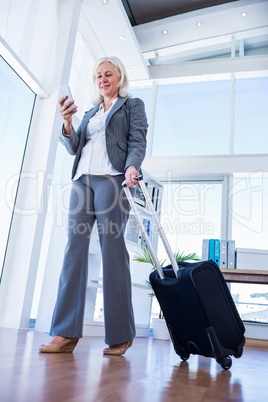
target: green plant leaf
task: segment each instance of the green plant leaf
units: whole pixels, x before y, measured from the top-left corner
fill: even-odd
[[[174,256],[177,262],[190,261],[201,261],[201,258],[195,253],[185,254],[185,252],[184,251],[180,252],[179,250],[174,253]]]
[[[148,280],[145,281],[146,285],[152,290],[152,292],[147,294],[151,297],[154,297],[155,296],[155,292],[154,294],[151,284]]]
[[[144,247],[143,249],[142,247],[142,254],[138,253],[137,252],[133,258],[133,261],[135,261],[143,263],[147,263],[152,265],[152,270],[155,270],[156,268],[154,263],[152,259],[149,251],[148,248]],[[166,263],[166,259],[164,259],[160,261],[160,265],[162,266]]]

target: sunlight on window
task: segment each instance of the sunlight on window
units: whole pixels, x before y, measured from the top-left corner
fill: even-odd
[[[230,111],[230,93],[231,87],[229,79],[224,81],[201,82],[167,85],[163,85],[158,87],[153,147],[152,156],[167,156],[200,155],[216,155],[229,153]]]
[[[201,257],[202,253],[202,240],[205,238],[219,238],[221,231],[221,182],[181,182],[179,183],[169,183],[165,184],[162,204],[161,217],[162,225],[170,243],[172,250],[177,251],[179,250],[187,253],[195,253]],[[160,241],[158,251],[160,258],[167,258],[164,249]]]
[[[29,126],[35,99],[35,95],[29,88],[0,56],[0,86],[1,90],[0,109],[0,173],[1,177],[0,182],[0,187],[2,196],[0,200],[1,221],[0,242],[0,276],[2,271],[2,267],[8,236],[16,194],[17,188],[19,181],[21,167],[28,135]],[[12,190],[12,194],[6,194],[6,186],[13,180]]]
[[[267,153],[268,147],[268,133],[267,129],[268,125],[268,77],[263,77],[261,78],[257,78],[239,79],[235,81],[235,115],[234,138],[234,153],[239,154],[252,154]]]
[[[232,187],[229,195],[231,201],[232,233],[236,243],[236,248],[259,249],[266,249],[268,254],[268,178],[267,173],[261,172],[247,174],[235,174]],[[243,320],[253,322],[268,323],[268,292],[267,285],[231,284],[231,293],[237,305],[238,310],[241,315]],[[251,268],[258,270],[258,265]]]

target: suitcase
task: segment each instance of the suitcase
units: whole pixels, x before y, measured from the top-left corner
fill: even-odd
[[[138,175],[137,179],[142,190],[147,204],[151,212],[159,234],[169,258],[171,264],[162,269],[151,243],[129,189],[123,181],[122,185],[137,219],[149,251],[156,268],[150,275],[149,279],[165,318],[166,323],[175,351],[182,360],[188,360],[191,354],[195,354],[215,358],[224,370],[228,370],[232,364],[232,356],[238,358],[242,356],[245,339],[244,335],[245,329],[223,276],[217,264],[212,261],[206,261],[194,263],[177,263],[149,196],[147,189],[143,181],[142,175]]]

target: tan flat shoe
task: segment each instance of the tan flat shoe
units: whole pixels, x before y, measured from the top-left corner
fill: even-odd
[[[110,346],[109,348],[104,349],[103,354],[106,355],[123,355],[127,350],[127,349],[131,347],[133,343],[133,340],[129,341],[129,342],[122,344]]]
[[[39,352],[44,353],[72,353],[77,344],[79,339],[77,338],[66,338],[65,340],[59,343],[57,343],[46,345],[41,345],[39,351]]]

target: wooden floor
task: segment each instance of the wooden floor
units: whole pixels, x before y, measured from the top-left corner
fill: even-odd
[[[175,353],[170,341],[157,341],[150,338],[136,338],[132,347],[127,352],[125,356],[111,357],[101,355],[104,346],[102,338],[85,337],[80,341],[73,354],[38,354],[39,344],[49,341],[49,337],[45,334],[31,330],[16,330],[0,328],[0,402],[7,402],[100,402],[105,401],[114,402],[160,402],[179,401],[200,402],[234,401],[261,402],[268,401],[268,349],[245,347],[243,356],[239,359],[233,358],[233,365],[230,371],[225,371],[212,359],[195,356],[191,356],[187,362],[182,362]]]

